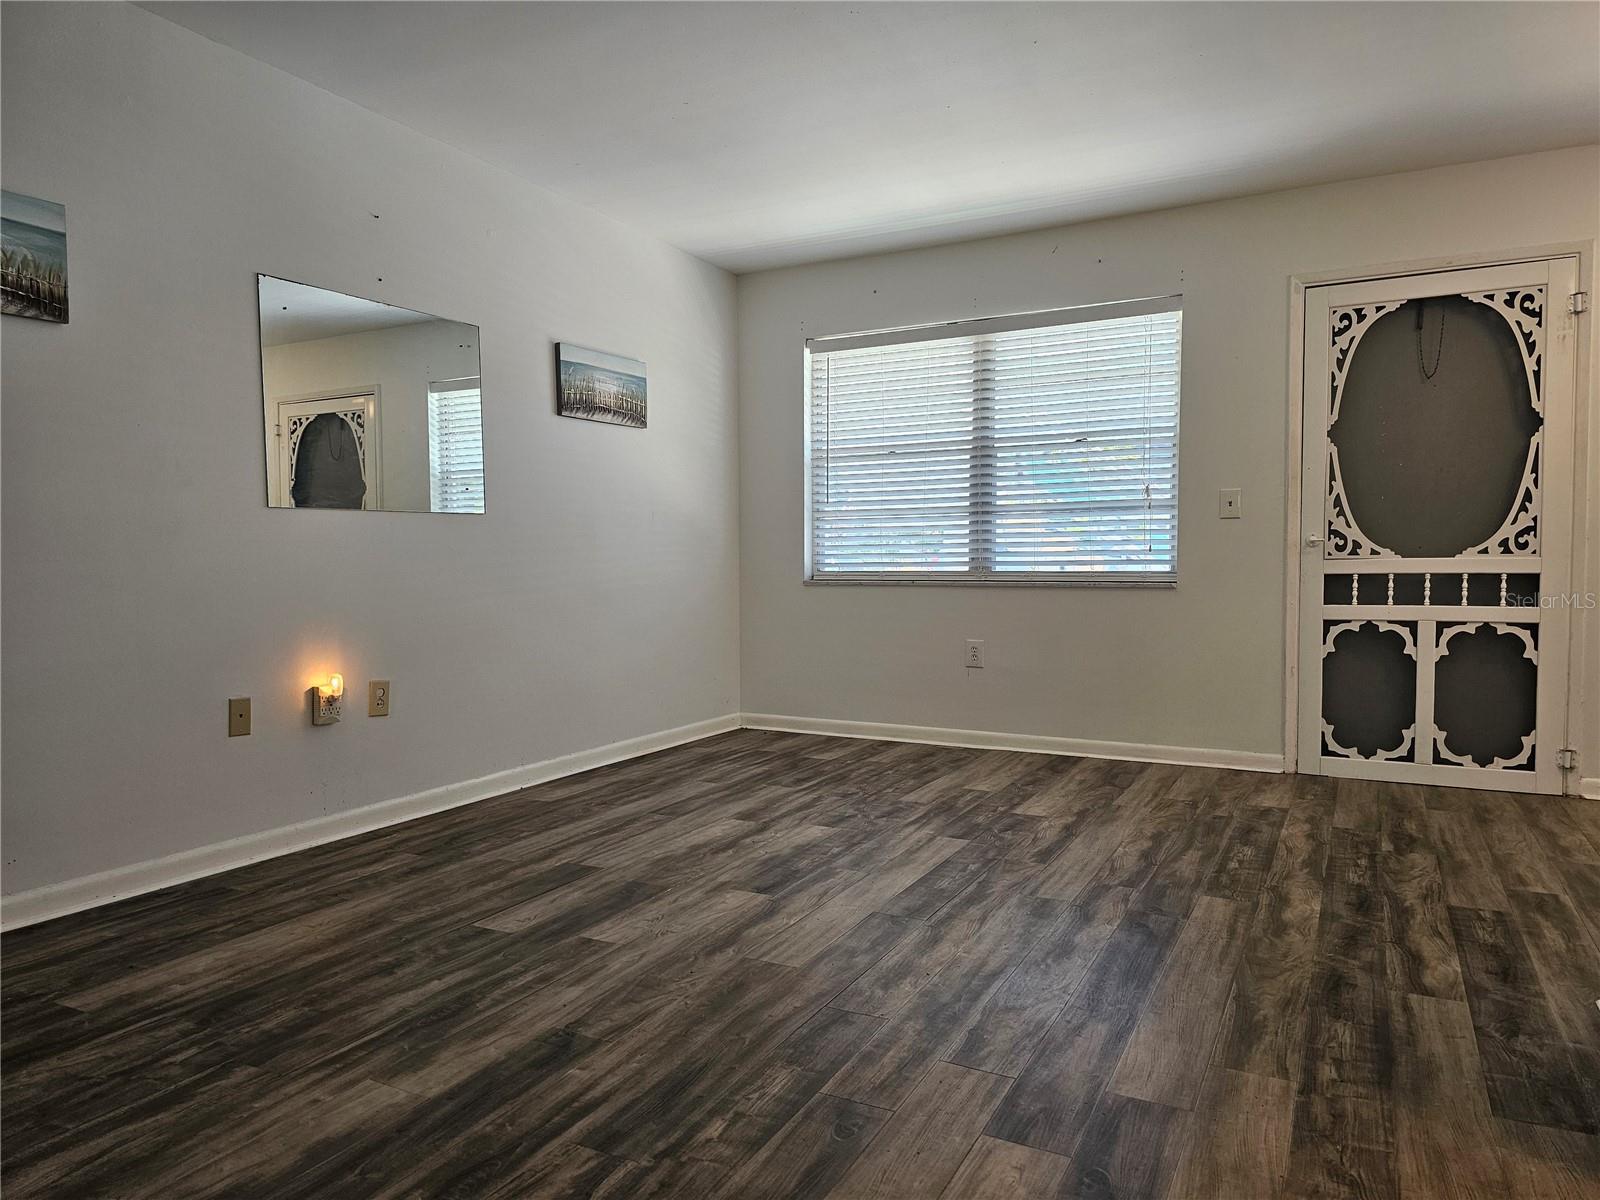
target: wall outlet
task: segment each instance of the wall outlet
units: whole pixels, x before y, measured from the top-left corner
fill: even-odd
[[[369,692],[368,713],[369,717],[380,717],[389,715],[390,709],[390,680],[371,680],[369,684]]]
[[[984,641],[977,639],[967,639],[965,645],[965,667],[975,669],[980,669],[984,667]]]
[[[1220,489],[1219,496],[1219,519],[1234,519],[1242,517],[1242,490],[1237,488]]]
[[[249,736],[251,732],[251,699],[247,697],[228,699],[228,737]]]

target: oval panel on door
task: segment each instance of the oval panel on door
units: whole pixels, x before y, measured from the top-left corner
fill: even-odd
[[[1378,317],[1354,347],[1329,439],[1336,448],[1344,495],[1354,524],[1376,548],[1405,557],[1453,557],[1494,538],[1520,503],[1530,444],[1542,424],[1514,327],[1491,306],[1457,294],[1407,301]]]

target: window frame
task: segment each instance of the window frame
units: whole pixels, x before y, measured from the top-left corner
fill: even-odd
[[[1173,552],[1170,572],[1117,572],[1101,571],[1009,573],[987,572],[858,572],[818,574],[814,568],[813,439],[813,357],[815,353],[961,338],[1173,312],[1183,314],[1183,294],[1081,305],[1051,310],[805,338],[802,359],[804,400],[802,417],[803,471],[803,584],[807,586],[1019,587],[1178,588],[1181,510],[1182,329],[1179,333],[1179,383],[1173,435]]]

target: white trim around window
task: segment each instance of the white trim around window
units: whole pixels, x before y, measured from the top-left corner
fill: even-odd
[[[806,420],[806,582],[832,584],[1175,585],[1177,574],[1177,487],[1182,311],[1179,296],[807,340],[805,348]]]

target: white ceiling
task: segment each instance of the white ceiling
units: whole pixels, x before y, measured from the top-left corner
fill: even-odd
[[[438,320],[428,314],[269,276],[260,276],[259,281],[260,328],[262,346],[272,346]]]
[[[735,271],[1002,232],[1235,195],[1600,141],[1600,5],[1593,3],[199,3],[147,3],[161,15]]]

